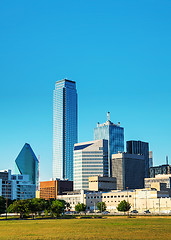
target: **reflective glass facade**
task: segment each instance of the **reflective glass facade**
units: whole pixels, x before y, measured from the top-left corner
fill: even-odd
[[[77,126],[77,99],[76,82],[64,79],[56,82],[53,97],[53,178],[66,179],[73,180],[73,152],[74,144],[77,143],[77,137],[78,133]]]
[[[38,170],[39,172],[38,165],[38,160],[33,151],[31,147],[28,143],[26,143],[17,157],[15,161],[16,167],[19,173],[23,175],[29,175],[29,180],[30,180],[32,184],[36,184],[36,189],[40,188],[39,187],[39,182],[38,175],[39,177]]]
[[[106,123],[97,125],[97,128],[94,128],[94,140],[104,139],[108,140],[108,152],[109,152],[108,156],[109,172],[109,176],[111,176],[111,160],[112,154],[115,154],[119,152],[124,152],[124,128],[123,128],[118,125],[114,124],[109,120]]]

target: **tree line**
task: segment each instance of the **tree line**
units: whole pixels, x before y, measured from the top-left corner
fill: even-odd
[[[7,212],[10,213],[15,213],[20,214],[20,218],[22,219],[28,216],[32,215],[33,220],[35,216],[41,216],[43,212],[43,215],[47,216],[49,215],[53,217],[58,217],[63,214],[66,208],[70,205],[63,200],[56,200],[52,199],[48,200],[35,198],[31,199],[21,200],[14,200],[11,204],[11,201],[8,205],[8,209],[6,206],[6,199],[2,197],[0,197],[0,214],[5,213],[7,208]]]
[[[51,217],[55,217],[57,218],[62,215],[63,215],[66,209],[70,209],[70,204],[63,200],[52,199],[48,200],[35,198],[31,199],[21,200],[17,200],[11,201],[13,200],[8,200],[8,207],[6,206],[7,202],[6,199],[1,196],[0,197],[0,214],[5,213],[7,208],[7,213],[15,213],[20,214],[20,218],[22,219],[26,217],[31,215],[34,220],[35,215],[36,216],[42,216],[42,214],[46,216],[50,215]],[[127,202],[124,200],[118,204],[117,210],[120,211],[124,212],[128,211],[131,207],[131,205]],[[80,212],[85,212],[87,207],[84,203],[78,203],[75,207],[75,211]],[[97,203],[97,208],[100,212],[104,212],[106,209],[106,205],[104,202],[101,202]]]

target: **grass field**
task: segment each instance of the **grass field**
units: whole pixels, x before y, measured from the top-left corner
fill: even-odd
[[[138,217],[134,218],[120,217],[108,217],[110,218],[96,219],[62,219],[22,220],[18,220],[0,221],[0,240],[7,239],[59,239],[63,240],[70,239],[111,239],[129,239],[133,240],[144,239],[149,240],[153,239],[158,240],[171,240],[171,217]]]

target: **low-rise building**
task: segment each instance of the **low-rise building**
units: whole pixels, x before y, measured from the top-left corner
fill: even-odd
[[[93,177],[89,177],[89,191],[105,191],[116,190],[117,188],[116,182],[116,178],[112,177],[107,177],[95,176],[91,176]]]
[[[84,203],[84,197],[85,191],[83,190],[77,190],[79,191],[75,191],[67,192],[62,195],[59,195],[58,194],[57,199],[61,200],[65,200],[66,202],[70,204],[70,208],[73,212],[75,210],[75,206],[79,203]]]
[[[117,208],[119,203],[124,200],[125,200],[131,204],[131,208],[130,211],[132,210],[136,210],[140,213],[142,213],[147,210],[148,210],[153,213],[169,213],[171,208],[171,198],[169,197],[169,193],[166,191],[160,191],[149,189],[136,189],[132,190],[115,190],[107,192],[100,192],[80,190],[80,191],[69,192],[64,195],[60,195],[56,198],[63,200],[64,200],[70,204],[71,210],[72,211],[76,210],[75,209],[75,205],[79,204],[77,203],[82,203],[86,204],[87,210],[97,211],[97,203],[100,202],[104,202],[106,205],[106,210],[113,214],[118,212]]]
[[[0,195],[6,198],[13,200],[30,199],[35,197],[36,185],[31,183],[31,182],[29,179],[29,175],[13,174],[11,174],[11,170],[2,170],[4,171],[0,171]]]
[[[145,188],[149,188],[159,190],[157,191],[163,190],[167,190],[171,189],[171,174],[161,174],[157,175],[153,178],[145,178]]]
[[[163,165],[152,167],[149,168],[149,176],[150,178],[154,178],[156,175],[161,174],[171,174],[171,165],[167,164]]]
[[[73,181],[66,180],[62,180],[56,179],[57,180],[45,181],[40,182],[40,198],[48,200],[49,199],[57,199],[57,195],[59,195],[63,193],[64,192],[69,191],[73,191]]]

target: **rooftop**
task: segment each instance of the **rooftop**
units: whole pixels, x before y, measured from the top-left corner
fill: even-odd
[[[66,79],[63,79],[61,80],[56,81],[56,83],[64,82],[65,81],[73,83],[77,83],[74,81]]]

